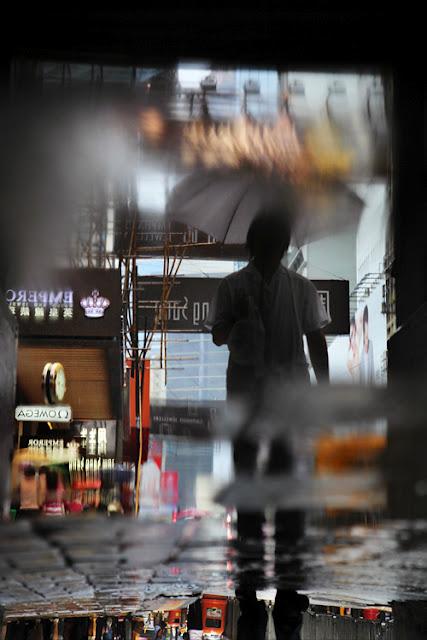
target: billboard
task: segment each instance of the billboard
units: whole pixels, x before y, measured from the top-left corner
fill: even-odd
[[[119,270],[93,269],[70,269],[68,270],[57,270],[47,275],[43,281],[29,276],[24,283],[9,282],[5,291],[5,298],[10,310],[16,316],[20,335],[26,337],[38,336],[59,337],[86,337],[109,338],[120,336],[121,327],[121,283]]]
[[[186,277],[175,279],[167,304],[167,331],[210,333],[204,324],[209,316],[210,306],[221,280],[220,278],[200,278]],[[349,334],[349,283],[345,280],[313,280],[321,300],[333,321],[325,329],[325,333],[331,335]],[[163,281],[161,277],[150,276],[138,277],[138,284],[139,330],[143,331],[146,325],[150,330],[154,325],[155,317],[160,307],[162,297]],[[159,325],[156,330],[161,330]]]
[[[329,347],[330,374],[332,382],[347,382],[365,385],[373,384],[378,385],[386,383],[387,371],[387,328],[386,317],[382,312],[382,288],[379,284],[367,299],[359,304],[356,312],[351,319],[349,336],[338,336]]]
[[[382,311],[382,304],[383,300],[382,289],[379,285],[364,303],[359,306],[350,323],[350,328],[347,367],[351,378],[354,383],[365,385],[385,383],[387,366],[386,360],[387,340],[387,331],[386,318]]]

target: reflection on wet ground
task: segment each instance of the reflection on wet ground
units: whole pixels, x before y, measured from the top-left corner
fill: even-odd
[[[427,520],[412,522],[382,520],[353,512],[346,525],[346,515],[318,516],[289,512],[280,514],[276,519],[269,513],[265,519],[251,514],[240,515],[230,523],[226,517],[210,517],[176,523],[138,521],[131,518],[105,519],[98,517],[82,517],[2,524],[0,553],[1,583],[0,603],[10,617],[83,611],[104,611],[110,614],[154,608],[159,599],[172,598],[189,599],[205,591],[233,595],[236,586],[243,585],[257,589],[268,599],[274,596],[274,588],[297,589],[307,593],[312,601],[362,607],[399,601],[427,599]]]
[[[95,613],[113,616],[152,610],[173,602],[184,607],[205,592],[234,596],[236,588],[259,592],[257,596],[273,602],[276,590],[296,590],[308,595],[311,604],[357,608],[391,606],[403,620],[419,616],[427,599],[427,507],[425,495],[424,445],[426,438],[423,427],[402,428],[396,423],[388,427],[378,419],[357,424],[353,422],[336,428],[320,428],[300,427],[298,432],[289,430],[281,436],[293,459],[289,474],[263,475],[262,462],[253,475],[232,476],[232,446],[225,440],[204,440],[178,434],[152,437],[162,444],[163,468],[179,474],[179,511],[188,516],[174,523],[170,515],[147,511],[139,520],[129,516],[104,517],[94,514],[3,523],[0,528],[0,605],[8,619],[53,615],[62,617]],[[254,442],[261,442],[260,455],[267,440],[260,437],[259,424],[254,428]],[[277,436],[278,421],[271,420],[269,437]],[[337,622],[333,616],[325,622],[335,628],[351,622]],[[304,626],[314,624],[315,614],[310,608]]]

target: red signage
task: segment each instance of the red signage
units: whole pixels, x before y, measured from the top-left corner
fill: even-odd
[[[179,476],[177,471],[163,471],[161,477],[161,501],[163,505],[171,505],[176,506],[179,501]]]
[[[154,438],[150,438],[150,444],[148,456],[148,459],[154,461],[159,469],[160,471],[162,467],[162,447],[163,449],[162,441]]]

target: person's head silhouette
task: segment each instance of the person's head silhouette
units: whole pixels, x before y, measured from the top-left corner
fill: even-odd
[[[259,212],[250,225],[247,234],[246,244],[250,257],[254,262],[256,267],[261,271],[268,275],[273,273],[278,267],[284,254],[290,245],[291,233],[288,214],[283,210],[264,210]]]

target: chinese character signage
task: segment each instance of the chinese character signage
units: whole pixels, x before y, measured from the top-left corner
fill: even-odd
[[[205,325],[209,312],[210,305],[220,281],[218,278],[177,278],[172,288],[167,305],[168,331],[207,332]],[[139,318],[140,330],[144,330],[146,317],[147,319],[147,327],[152,328],[155,316],[159,308],[162,295],[162,277],[139,277],[138,281],[139,303]]]
[[[78,432],[81,438],[81,446],[85,451],[87,457],[99,457],[101,458],[114,457],[115,453],[116,437],[116,421],[110,420],[103,420],[99,421],[94,421],[74,422],[74,427]]]
[[[217,278],[191,278],[177,278],[173,286],[166,305],[168,331],[193,332],[208,332],[205,326],[209,313],[211,303],[221,280]],[[349,282],[342,280],[312,280],[318,291],[321,302],[333,320],[325,329],[325,333],[329,335],[349,334]],[[163,282],[161,277],[148,277],[138,277],[139,323],[139,329],[143,331],[146,325],[149,330],[154,326],[155,317],[159,310],[162,297]],[[160,324],[156,327],[160,331]]]
[[[320,299],[331,319],[331,323],[324,330],[327,335],[348,335],[349,331],[349,282],[345,280],[311,280],[317,289]]]
[[[28,279],[25,283],[9,283],[5,292],[5,297],[10,310],[15,316],[18,322],[20,336],[56,336],[65,337],[69,336],[106,338],[120,336],[121,298],[120,272],[116,270],[92,269],[71,269],[69,270],[57,270],[47,275],[44,281]]]

